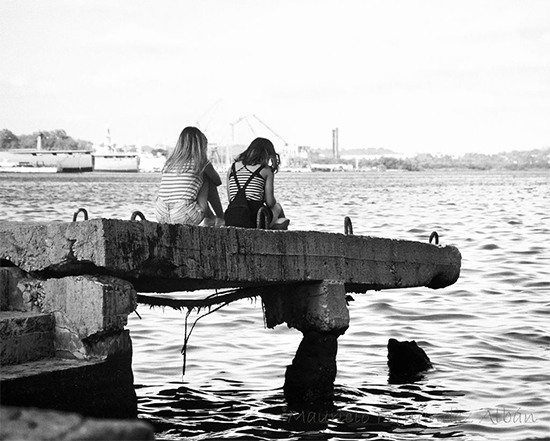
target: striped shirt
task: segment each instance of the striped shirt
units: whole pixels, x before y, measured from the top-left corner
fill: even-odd
[[[246,188],[245,192],[247,200],[264,201],[265,189],[265,179],[259,174],[253,178]],[[244,186],[251,175],[259,166],[244,166],[240,163],[236,167],[236,174],[240,187]],[[230,200],[233,200],[237,193],[238,189],[237,185],[235,181],[235,175],[230,175],[228,184]],[[238,168],[240,164],[241,168]]]
[[[163,172],[158,195],[159,198],[168,203],[178,202],[182,200],[188,200],[193,201],[197,200],[198,193],[203,183],[203,173],[197,174],[191,171],[185,171],[179,174],[176,172]]]

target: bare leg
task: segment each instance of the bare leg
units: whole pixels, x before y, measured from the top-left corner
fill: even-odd
[[[279,203],[276,203],[271,209],[273,216],[270,226],[270,228],[275,228],[279,226],[283,226],[282,230],[283,229],[287,229],[289,221],[286,219],[284,211],[282,207]]]
[[[208,181],[208,201],[213,209],[216,216],[223,219],[224,215],[224,211],[221,202],[218,191],[217,186],[212,183],[206,176],[204,181]]]
[[[216,185],[209,179],[205,176],[204,180],[198,195],[197,200],[198,204],[205,213],[205,217],[201,223],[204,226],[219,226],[223,225],[223,221],[224,213],[217,189]],[[212,207],[216,214],[216,216],[212,210],[209,203],[213,206]]]
[[[210,217],[212,213],[208,204],[209,189],[210,185],[209,179],[205,178],[197,196],[197,202],[198,204],[205,214],[206,217]]]

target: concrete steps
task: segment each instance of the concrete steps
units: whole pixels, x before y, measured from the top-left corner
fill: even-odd
[[[14,311],[0,311],[0,365],[2,365],[2,375],[4,378],[5,366],[10,365],[14,365],[38,360],[52,358],[55,356],[54,345],[54,328],[55,324],[52,314]]]
[[[102,362],[95,359],[91,361],[83,360],[56,358],[52,357],[43,359],[2,366],[2,381],[12,381],[35,376],[60,374],[65,371],[85,367],[92,367]]]
[[[83,276],[58,279],[35,279],[28,273],[14,266],[0,266],[0,402],[2,406],[28,407],[74,412],[93,417],[104,418],[134,418],[137,414],[137,400],[133,383],[133,375],[131,365],[131,341],[128,330],[124,329],[128,313],[135,309],[135,293],[128,282],[108,277],[102,278]],[[0,433],[0,439],[6,439]],[[5,264],[0,258],[0,265]]]
[[[122,319],[116,315],[103,318],[103,305],[114,299],[102,296],[107,291],[115,291],[93,281],[86,284],[83,297],[71,311],[56,303],[48,310],[40,289],[44,281],[35,281],[17,267],[0,267],[0,400],[0,440],[67,439],[85,439],[154,440],[153,429],[146,423],[127,419],[137,416],[137,404],[131,367],[131,344],[128,332],[123,330]],[[70,353],[71,344],[78,343],[78,330],[74,329],[74,321],[80,323],[81,328],[93,333],[106,327],[119,329],[113,336],[92,343],[82,352]],[[64,289],[57,289],[55,294],[64,299]],[[81,310],[90,310],[89,315],[79,314]],[[126,355],[116,352],[123,347]],[[60,353],[71,358],[59,358]],[[100,306],[91,309],[90,304]]]
[[[103,418],[134,418],[137,414],[137,400],[133,384],[133,376],[131,368],[131,359],[123,357],[114,357],[108,360],[84,360],[51,358],[17,364],[2,366],[1,370],[0,395],[3,406],[28,407],[76,412],[89,416]]]

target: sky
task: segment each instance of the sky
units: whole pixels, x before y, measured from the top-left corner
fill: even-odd
[[[174,144],[184,126],[199,125],[212,143],[248,143],[256,136],[265,136],[292,144],[328,149],[332,147],[332,130],[338,128],[340,149],[383,148],[406,154],[423,153],[463,154],[469,152],[492,153],[550,147],[550,1],[544,0],[359,0],[148,0],[0,0],[0,126],[20,135],[42,130],[64,129],[73,138],[102,143],[108,127],[116,144]]]

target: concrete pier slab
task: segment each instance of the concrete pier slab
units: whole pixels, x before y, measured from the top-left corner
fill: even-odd
[[[90,415],[103,410],[109,417],[116,411],[128,416],[136,412],[136,401],[131,368],[131,344],[127,330],[123,330],[128,314],[135,309],[137,292],[157,293],[216,288],[246,288],[261,295],[264,302],[267,325],[271,327],[284,322],[302,331],[304,336],[292,365],[287,368],[284,389],[288,401],[297,405],[331,401],[336,371],[337,338],[350,326],[345,292],[415,287],[443,288],[456,282],[460,274],[461,254],[455,247],[412,241],[319,232],[200,227],[113,219],[94,219],[80,222],[38,224],[0,223],[0,286],[4,292],[1,307],[9,309],[24,308],[49,313],[55,322],[55,350],[57,356],[78,358],[80,363],[71,367],[50,369],[59,359],[10,366],[8,377],[2,369],[1,404],[48,406],[58,402],[62,409],[73,410],[80,405],[79,412]],[[23,368],[24,376],[14,375],[19,366]],[[33,373],[39,364],[44,369]]]
[[[0,225],[0,260],[43,277],[58,277],[80,274],[108,274],[130,281],[138,292],[157,292],[188,291],[200,289],[329,280],[343,281],[347,291],[362,292],[370,290],[423,286],[442,288],[455,282],[459,278],[461,257],[456,247],[410,241],[309,231],[282,231],[161,224],[147,221],[126,221],[114,219],[93,219],[79,222],[24,225],[7,223]]]
[[[266,323],[267,327],[272,328],[279,324],[286,322],[289,327],[293,327],[305,333],[312,330],[325,333],[332,333],[336,335],[343,334],[349,326],[350,317],[345,298],[346,294],[343,283],[336,281],[325,281],[318,283],[311,283],[292,286],[291,293],[283,288],[262,295]]]

